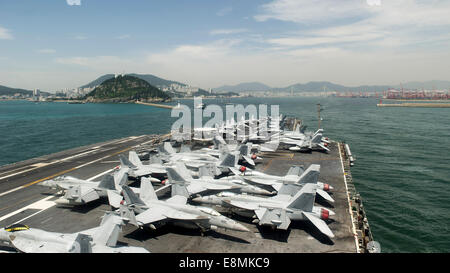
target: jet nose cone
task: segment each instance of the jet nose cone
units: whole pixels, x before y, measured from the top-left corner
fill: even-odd
[[[202,203],[203,198],[201,197],[194,197],[196,198],[192,198],[191,201],[200,203],[201,201]]]
[[[39,184],[39,185],[44,186],[51,186],[53,184],[53,180],[47,180],[45,181],[44,181],[40,183]]]
[[[335,215],[335,212],[331,211],[333,210],[327,209],[329,213],[330,217],[331,216]]]
[[[64,198],[60,198],[54,201],[56,204],[63,205],[69,205],[70,203],[70,201]]]
[[[149,179],[152,183],[153,182],[159,183],[162,182],[158,179],[154,177],[150,176]]]
[[[245,232],[250,232],[250,230],[243,225],[239,223],[235,223],[233,229],[238,231]]]
[[[273,190],[272,192],[264,189],[260,189],[259,192],[259,194],[264,195],[271,195],[275,194],[276,192],[274,194]]]

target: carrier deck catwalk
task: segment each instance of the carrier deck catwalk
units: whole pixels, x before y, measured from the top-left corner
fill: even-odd
[[[153,252],[177,253],[186,252],[226,253],[245,252],[255,253],[306,252],[322,253],[335,252],[366,252],[365,246],[371,239],[371,235],[360,199],[353,187],[349,170],[349,164],[343,144],[332,142],[330,146],[331,151],[327,154],[318,152],[309,153],[298,153],[282,150],[261,155],[265,158],[255,166],[257,170],[276,175],[284,175],[291,165],[304,165],[306,169],[311,164],[321,164],[320,181],[331,184],[334,188],[333,195],[335,203],[330,205],[316,198],[319,204],[330,208],[337,214],[328,223],[335,236],[332,240],[320,235],[310,224],[301,222],[293,222],[289,231],[275,231],[252,224],[250,219],[232,216],[252,232],[236,232],[219,228],[215,231],[209,231],[203,234],[196,230],[191,230],[169,225],[162,227],[157,230],[145,229],[138,229],[130,225],[123,228],[123,232],[119,239],[120,243],[144,247]],[[77,207],[64,207],[55,204],[55,191],[39,186],[39,182],[62,175],[68,175],[83,179],[100,180],[103,175],[111,171],[119,164],[118,154],[127,155],[129,150],[150,147],[168,139],[168,135],[163,136],[148,135],[132,137],[87,146],[0,167],[0,228],[16,223],[20,223],[49,231],[70,233],[98,226],[105,211],[110,211],[110,206],[103,200],[99,200],[85,206]],[[166,190],[159,190],[158,195],[164,196]]]

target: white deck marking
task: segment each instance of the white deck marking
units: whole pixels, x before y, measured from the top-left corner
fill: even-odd
[[[28,169],[18,172],[11,174],[6,176],[0,177],[0,180],[20,174],[32,171],[33,170],[46,166],[61,162],[62,162],[75,158],[79,157],[86,154],[98,151],[99,150],[90,150],[85,152],[68,157],[50,162],[51,163],[38,163],[31,165],[33,168]]]
[[[1,221],[22,212],[27,209],[39,209],[41,210],[17,222],[22,221],[31,217],[43,211],[56,205],[55,201],[47,201],[55,196],[50,196],[29,205],[20,209],[10,213],[0,218],[0,222]],[[72,169],[78,169],[93,163],[100,161],[113,155],[109,155],[104,157],[103,157],[84,164],[78,166]],[[105,174],[114,170],[115,169],[110,169],[106,171],[96,175],[86,180],[91,181]],[[25,186],[22,186],[0,194],[0,197],[9,193],[16,191],[20,189],[25,188]],[[166,187],[171,186],[169,185],[161,188],[156,191],[162,190]],[[138,137],[134,137],[133,139],[140,138]]]
[[[108,145],[115,143],[114,144],[124,143],[125,142],[143,137],[144,136],[131,136],[133,137],[128,137],[124,139],[115,140],[104,144],[100,146],[92,147],[88,150],[82,153],[81,153],[61,159],[56,160],[48,163],[38,163],[31,165],[33,168],[28,169],[5,176],[1,177],[0,176],[0,180],[13,176],[27,172],[46,166],[61,162],[62,162],[75,158],[91,153],[96,152],[102,147]],[[110,148],[102,151],[107,151],[115,148]]]

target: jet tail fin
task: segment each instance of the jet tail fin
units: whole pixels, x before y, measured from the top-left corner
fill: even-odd
[[[248,145],[241,145],[239,148],[240,155],[246,156],[250,154]]]
[[[320,165],[316,164],[311,164],[300,177],[297,183],[304,184],[310,183],[317,184],[320,173]]]
[[[69,251],[71,253],[92,253],[92,248],[91,244],[92,238],[91,236],[85,234],[79,233],[74,241],[72,246]]]
[[[216,135],[213,140],[214,145],[215,149],[217,149],[221,146],[219,145],[226,145],[226,143],[222,136],[218,135]]]
[[[121,230],[121,226],[123,223],[121,217],[112,212],[106,212],[99,227],[92,236],[94,243],[101,245],[105,245],[111,247],[116,246],[119,234]]]
[[[122,166],[125,166],[130,168],[135,169],[138,167],[133,164],[126,158],[122,155],[119,155],[119,159],[121,163]]]
[[[124,205],[120,205],[119,211],[122,219],[124,221],[135,226],[139,226],[136,220],[134,211],[130,208],[129,207]]]
[[[116,187],[116,188],[119,186],[126,185],[128,181],[128,173],[126,168],[121,168],[120,170],[115,172],[114,175],[114,179]]]
[[[110,190],[114,190],[116,189],[115,185],[115,181],[113,176],[111,174],[108,174],[104,175],[101,181],[98,185],[99,188]]]
[[[322,133],[316,133],[311,140],[311,143],[318,144],[322,143],[321,142],[322,137]]]
[[[144,201],[137,196],[128,186],[124,185],[122,188],[124,197],[127,204],[130,205],[139,205],[144,206],[146,205]]]
[[[183,184],[177,183],[175,183],[171,185],[171,195],[172,197],[178,195],[183,196],[187,198],[189,198],[190,195],[185,185]]]
[[[120,206],[120,203],[123,199],[123,197],[115,191],[109,190],[107,190],[107,194],[108,200],[109,203],[112,207],[117,208]]]
[[[291,202],[289,203],[287,207],[290,208],[299,209],[303,211],[310,212],[312,211],[315,200],[316,189],[316,185],[312,184],[305,184],[302,188],[296,195],[291,198]]]
[[[145,203],[146,203],[151,200],[157,200],[158,198],[151,183],[150,179],[146,178],[147,177],[143,177],[141,178],[140,193],[140,199]]]
[[[170,183],[173,184],[177,182],[182,182],[182,183],[186,182],[186,180],[179,172],[176,168],[172,167],[168,167],[167,170],[166,168],[168,177]],[[178,168],[178,163],[177,166]]]
[[[170,142],[164,142],[163,146],[166,152],[170,154],[172,154],[176,153],[172,146]]]
[[[228,153],[222,158],[221,164],[220,162],[219,166],[224,167],[232,167],[236,166],[239,158],[235,155]]]
[[[130,151],[129,154],[129,160],[132,164],[136,166],[140,166],[143,165],[139,157],[136,152],[137,151]]]

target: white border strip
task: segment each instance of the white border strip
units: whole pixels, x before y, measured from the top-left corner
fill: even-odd
[[[347,182],[345,174],[345,170],[343,165],[343,161],[341,151],[340,144],[341,143],[337,142],[339,150],[340,159],[341,161],[341,165],[343,173],[345,187],[346,189],[346,193],[349,207],[349,211],[351,218],[353,235],[354,235],[357,253],[360,253],[360,250],[358,241],[358,237],[356,231],[355,225],[354,224],[354,220],[351,207],[348,189],[347,184]]]

